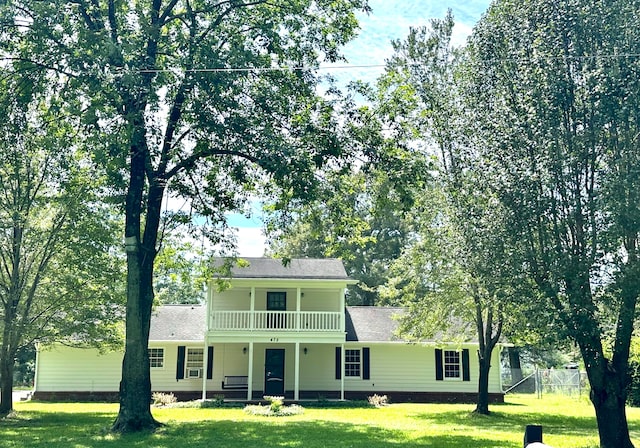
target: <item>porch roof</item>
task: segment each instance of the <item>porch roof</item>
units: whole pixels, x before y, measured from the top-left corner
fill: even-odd
[[[150,335],[149,337],[150,341],[202,341],[206,330],[206,307],[202,305],[166,305],[160,306],[153,310],[151,320]]]

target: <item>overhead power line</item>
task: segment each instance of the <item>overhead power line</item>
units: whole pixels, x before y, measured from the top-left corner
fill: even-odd
[[[222,72],[261,72],[284,71],[294,71],[317,70],[327,71],[334,70],[350,70],[363,69],[382,68],[386,67],[386,64],[366,64],[362,65],[322,65],[317,67],[309,66],[288,66],[266,67],[223,67],[186,69],[185,72],[194,73],[205,72],[215,73]],[[158,73],[175,71],[173,69],[141,69],[140,73]]]
[[[344,70],[348,71],[355,70],[378,69],[387,67],[387,63],[376,63],[372,64],[353,64],[333,65],[307,66],[287,66],[265,67],[223,67],[201,68],[186,69],[184,72],[193,73],[213,73],[236,72],[263,72],[286,71],[297,71],[316,70],[323,71]],[[539,56],[532,58],[497,58],[488,60],[480,61],[483,65],[489,65],[501,62],[510,62],[523,64],[539,61],[546,61],[569,60],[582,61],[602,59],[614,60],[619,59],[629,59],[640,58],[640,53],[620,53],[618,54],[578,55],[560,56]],[[175,69],[141,69],[139,73],[159,73],[175,71]],[[418,62],[405,64],[409,66],[418,66],[423,64]]]

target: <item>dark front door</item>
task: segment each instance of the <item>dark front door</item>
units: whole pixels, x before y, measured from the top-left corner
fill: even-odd
[[[264,394],[271,396],[284,396],[284,379],[285,357],[285,349],[266,349],[265,358],[265,381]]]

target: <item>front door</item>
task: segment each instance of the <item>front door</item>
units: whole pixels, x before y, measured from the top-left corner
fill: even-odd
[[[285,349],[266,349],[265,356],[265,381],[264,394],[270,396],[284,396],[284,379],[285,357]]]

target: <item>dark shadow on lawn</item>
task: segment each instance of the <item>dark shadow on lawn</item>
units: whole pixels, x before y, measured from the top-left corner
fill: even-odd
[[[81,448],[105,448],[134,447],[167,448],[181,447],[202,448],[253,448],[276,447],[322,448],[335,447],[370,448],[395,447],[399,448],[420,447],[446,448],[469,447],[497,447],[496,441],[473,437],[474,431],[452,433],[442,436],[413,439],[405,432],[372,426],[323,421],[304,422],[288,420],[284,418],[266,418],[262,421],[218,420],[187,422],[171,422],[156,432],[126,435],[112,434],[109,429],[116,415],[110,413],[78,414],[61,414],[32,412],[0,423],[0,447],[66,448],[70,446]]]
[[[597,434],[597,426],[595,417],[578,417],[574,416],[532,412],[515,414],[503,412],[495,409],[487,416],[464,411],[458,411],[416,414],[411,417],[424,421],[427,424],[445,425],[453,423],[458,427],[467,427],[471,431],[478,428],[499,430],[507,432],[524,433],[524,428],[530,424],[542,425],[545,433],[570,435]]]

